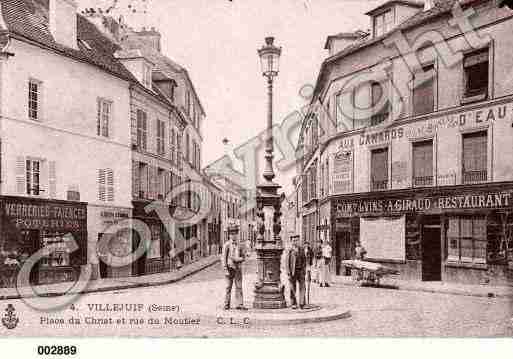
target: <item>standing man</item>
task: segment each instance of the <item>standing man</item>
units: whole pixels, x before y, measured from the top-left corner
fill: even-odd
[[[310,292],[312,277],[312,269],[314,262],[314,252],[309,242],[306,242],[306,244],[304,250],[305,257],[306,261],[306,278],[305,278],[307,289],[307,302],[306,302],[309,306],[310,302]]]
[[[235,309],[240,310],[248,310],[243,305],[242,278],[242,263],[244,260],[244,255],[241,247],[239,244],[239,228],[235,225],[228,228],[229,240],[224,244],[222,252],[222,263],[226,279],[226,288],[224,305],[224,309],[226,310],[230,309],[231,293],[234,282],[235,284],[235,299],[236,305]]]
[[[321,274],[320,287],[330,287],[330,265],[332,254],[332,249],[330,245],[329,244],[327,239],[323,240],[322,251]]]
[[[298,301],[300,309],[303,309],[305,304],[305,285],[306,263],[306,258],[304,249],[299,246],[299,236],[295,236],[291,238],[292,242],[292,246],[288,251],[286,257],[286,270],[290,286],[290,298],[292,306],[292,309],[297,309]],[[299,297],[297,297],[296,284],[299,292]]]

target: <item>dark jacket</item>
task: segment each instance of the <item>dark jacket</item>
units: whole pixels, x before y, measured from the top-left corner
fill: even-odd
[[[307,265],[312,266],[313,264],[314,257],[314,253],[311,247],[309,246],[307,246],[305,251],[306,263]]]
[[[286,261],[286,272],[289,277],[300,276],[305,276],[306,270],[306,257],[304,252],[304,248],[300,247],[296,250],[292,248],[287,252]]]

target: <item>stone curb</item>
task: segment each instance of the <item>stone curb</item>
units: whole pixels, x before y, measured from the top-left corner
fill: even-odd
[[[186,278],[220,262],[220,258],[216,258],[216,259],[190,271],[182,273],[184,274],[178,277],[161,281],[151,282],[119,284],[110,286],[96,288],[86,289],[80,292],[82,294],[94,293],[136,288],[145,287],[159,286],[163,285],[172,284]],[[36,294],[24,297],[24,298],[43,297],[52,297],[66,295],[71,294],[75,294],[76,292],[50,292],[39,295]],[[0,295],[0,300],[9,300],[22,299],[21,295],[18,294],[14,295],[8,295],[4,296]]]
[[[425,288],[413,286],[405,285],[397,285],[397,287],[392,289],[404,291],[420,292],[435,293],[456,295],[477,297],[496,298],[513,298],[513,286],[511,289],[511,294],[497,293],[492,290],[486,293],[479,292],[474,292],[462,290],[452,289],[441,289]],[[358,287],[359,285],[352,282],[341,281],[337,281],[333,284],[338,284],[343,286],[347,286]],[[383,286],[382,287],[370,286],[366,286],[367,288],[386,289],[390,289]]]
[[[337,308],[328,310],[323,313],[322,309],[317,312],[306,312],[304,317],[302,317],[298,314],[291,315],[283,314],[284,318],[270,318],[265,316],[270,313],[260,314],[252,312],[247,313],[246,315],[242,313],[234,315],[231,313],[217,313],[217,315],[212,315],[200,313],[196,313],[200,320],[209,324],[215,324],[219,325],[218,319],[234,321],[237,325],[249,327],[262,326],[272,326],[295,325],[326,322],[350,318],[351,314],[349,310],[345,310],[337,307]],[[195,315],[192,313],[187,313],[190,315]],[[249,321],[244,324],[244,320]],[[232,322],[228,325],[234,325]]]

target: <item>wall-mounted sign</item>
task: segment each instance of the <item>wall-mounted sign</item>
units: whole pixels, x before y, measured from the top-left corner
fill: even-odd
[[[86,229],[87,215],[87,209],[85,204],[75,203],[71,204],[44,200],[38,200],[19,198],[9,198],[0,199],[2,214],[5,220],[10,221],[17,229],[75,230]]]
[[[493,209],[511,207],[512,203],[511,192],[492,192],[490,193],[482,193],[459,195],[461,194],[442,196],[422,197],[394,199],[371,199],[344,201],[337,202],[335,206],[336,217],[346,217],[355,215],[378,214],[412,212],[425,212],[445,210],[464,209]]]
[[[349,150],[342,150],[333,155],[333,169],[332,186],[334,194],[347,193],[352,191],[353,163],[353,152]]]
[[[403,127],[399,127],[397,128],[385,129],[385,130],[369,133],[365,132],[361,134],[359,141],[360,145],[372,145],[389,142],[389,141],[399,139],[404,136],[405,131]]]
[[[433,135],[439,131],[445,129],[460,127],[477,126],[490,122],[503,119],[510,115],[511,108],[509,110],[507,105],[496,105],[489,107],[485,107],[477,110],[469,111],[432,118],[422,122],[418,125],[414,125],[406,130],[406,137],[411,138],[423,137]]]

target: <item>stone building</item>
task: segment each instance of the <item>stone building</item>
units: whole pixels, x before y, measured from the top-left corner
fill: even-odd
[[[356,240],[366,246],[368,259],[399,269],[403,278],[419,280],[452,281],[474,283],[510,283],[513,276],[513,211],[511,197],[513,186],[512,114],[513,108],[513,62],[510,55],[512,46],[513,12],[492,0],[469,0],[397,1],[391,0],[368,12],[371,25],[370,34],[348,41],[347,37],[332,38],[327,43],[328,50],[339,41],[346,41],[322,63],[309,113],[303,122],[298,148],[303,157],[300,164],[303,232],[315,241],[325,238],[331,241],[334,251],[333,269],[339,274],[347,274],[340,262],[352,257]]]
[[[75,0],[2,0],[0,4],[1,51],[0,56],[0,169],[0,265],[4,264],[5,255],[22,264],[28,257],[49,244],[55,244],[58,249],[47,254],[36,266],[31,275],[32,283],[46,283],[75,280],[82,264],[93,263],[98,272],[97,240],[102,228],[131,216],[130,124],[129,89],[133,77],[114,57],[111,50],[115,45],[84,17],[78,14]],[[71,252],[68,247],[73,238],[79,248]]]

